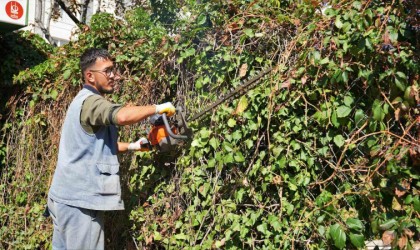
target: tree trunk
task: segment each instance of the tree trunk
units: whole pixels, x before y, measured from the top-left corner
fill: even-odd
[[[46,21],[44,17],[45,13],[45,1],[43,0],[37,0],[36,7],[35,18],[35,22],[39,28],[40,30],[44,35],[46,40],[52,45],[56,46],[56,44],[52,38],[49,31],[50,24],[52,11],[52,4],[47,18]]]
[[[98,0],[98,4],[97,9],[95,12],[95,13],[99,13],[101,10],[102,0]]]
[[[91,2],[90,0],[86,0],[84,5],[82,5],[82,9],[83,8],[81,12],[82,13],[81,18],[81,22],[84,24],[86,24],[87,17],[87,13],[89,6],[90,2]]]
[[[35,23],[38,24],[42,23],[43,19],[42,17],[43,15],[43,0],[37,0],[35,6]],[[36,31],[39,29],[36,25],[35,27],[35,33],[39,33]]]

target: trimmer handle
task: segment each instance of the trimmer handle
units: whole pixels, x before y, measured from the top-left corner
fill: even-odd
[[[167,117],[166,113],[163,113],[162,116],[162,120],[163,120],[166,131],[169,135],[171,137],[175,139],[186,140],[190,138],[186,135],[180,135],[174,134],[170,127]],[[183,117],[182,110],[181,108],[177,107],[176,110],[181,113],[181,117],[184,121],[185,123],[185,118]]]

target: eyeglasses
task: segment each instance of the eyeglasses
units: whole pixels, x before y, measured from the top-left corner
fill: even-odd
[[[91,69],[90,71],[92,72],[105,73],[105,75],[108,79],[111,75],[111,74],[115,75],[119,74],[117,68],[113,67],[109,67],[101,70],[97,70]]]

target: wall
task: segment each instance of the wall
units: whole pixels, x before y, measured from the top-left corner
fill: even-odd
[[[60,14],[59,18],[55,20],[51,19],[50,26],[50,34],[54,41],[59,46],[63,45],[67,43],[72,39],[78,39],[72,34],[77,30],[77,26],[65,12],[60,8],[59,10]],[[91,16],[99,11],[104,12],[112,13],[115,9],[115,2],[107,0],[94,0],[89,4],[89,8],[87,14],[87,22],[89,22]],[[42,30],[39,24],[37,24],[35,20],[36,14],[36,8],[39,1],[30,0],[29,9],[30,9],[28,18],[29,22],[28,26],[21,30],[28,30],[32,32],[40,35],[45,38],[44,32]],[[42,11],[41,18],[44,27],[47,27],[48,20],[48,16],[51,10],[51,1],[43,0],[42,3],[43,5],[41,11]],[[76,15],[77,18],[80,18],[80,15]]]

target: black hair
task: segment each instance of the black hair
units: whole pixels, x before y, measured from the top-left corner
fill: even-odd
[[[82,74],[82,77],[86,69],[94,64],[98,58],[106,59],[111,60],[111,57],[107,50],[99,48],[88,48],[90,49],[85,50],[83,54],[81,55],[80,60],[80,66]]]

